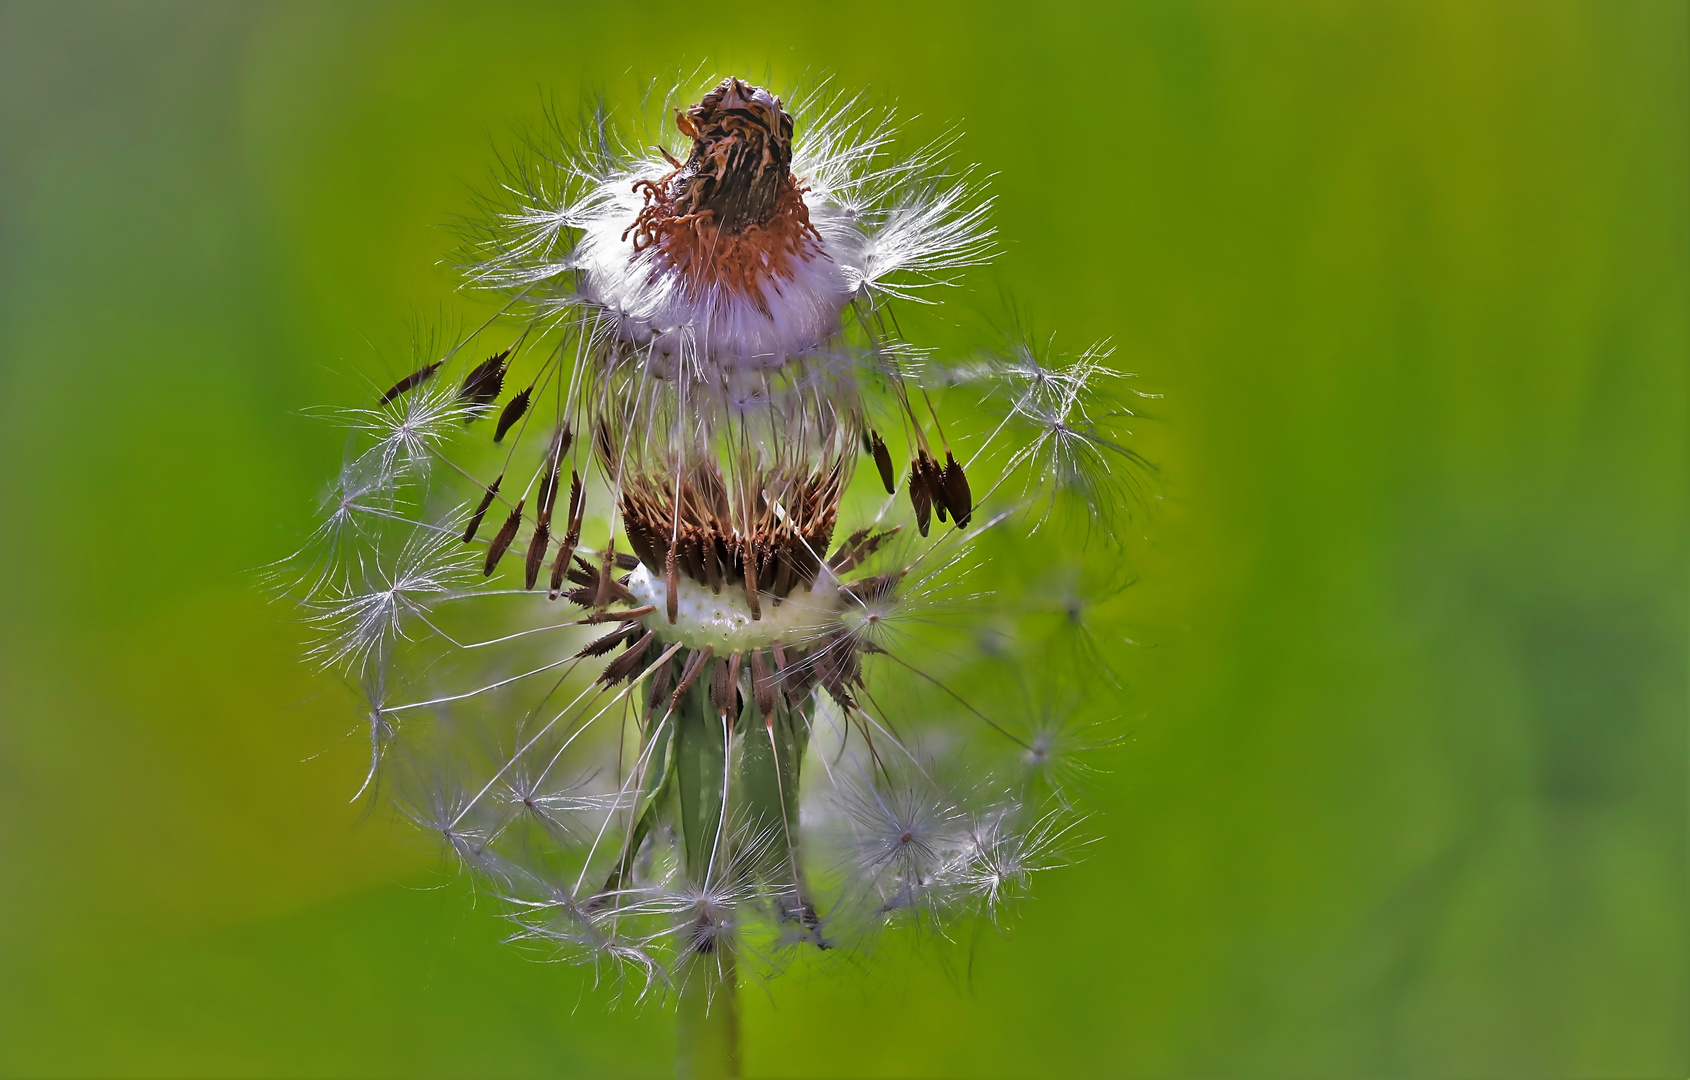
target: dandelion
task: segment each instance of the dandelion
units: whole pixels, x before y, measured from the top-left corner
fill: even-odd
[[[902,336],[894,305],[931,303],[994,250],[989,197],[946,140],[896,157],[897,124],[849,94],[812,93],[790,109],[770,91],[730,76],[674,115],[675,132],[654,149],[597,115],[583,136],[516,165],[468,246],[467,281],[503,297],[498,314],[344,417],[360,439],[327,502],[327,520],[302,551],[301,591],[325,637],[314,655],[358,676],[370,694],[370,776],[507,910],[516,941],[680,1000],[683,1054],[732,1068],[736,982],[800,950],[859,949],[873,928],[911,919],[938,927],[969,911],[995,919],[1033,874],[1056,865],[1077,815],[1050,778],[1065,775],[1048,729],[999,714],[945,676],[968,662],[934,643],[993,601],[975,538],[991,530],[1031,531],[1059,500],[1079,496],[1101,520],[1132,496],[1139,459],[1121,443],[1105,348],[1062,365],[1025,350],[946,363]],[[943,424],[935,403],[948,386],[979,384],[1004,408],[996,429]],[[381,765],[393,753],[406,764],[390,784]],[[1007,644],[986,659],[996,669],[1016,659]]]

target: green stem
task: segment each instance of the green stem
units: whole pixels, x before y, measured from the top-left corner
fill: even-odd
[[[736,970],[731,950],[723,948],[715,953],[696,955],[689,961],[683,984],[679,1009],[676,1074],[679,1080],[710,1080],[740,1077]]]

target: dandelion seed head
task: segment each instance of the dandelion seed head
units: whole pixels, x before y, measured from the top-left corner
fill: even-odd
[[[996,250],[983,173],[956,160],[954,134],[906,153],[895,114],[828,84],[794,97],[731,76],[674,105],[674,131],[656,148],[596,110],[582,130],[513,163],[470,246],[468,282],[505,295],[500,312],[455,342],[419,344],[413,369],[364,406],[338,412],[355,443],[302,553],[301,596],[322,637],[312,655],[366,683],[371,754],[366,781],[498,900],[513,922],[512,940],[651,991],[745,960],[772,971],[786,950],[832,951],[858,927],[998,913],[1055,859],[1070,824],[1029,806],[1071,806],[1049,790],[1069,778],[1070,731],[1016,726],[990,681],[956,686],[940,675],[1019,664],[1028,622],[998,597],[976,538],[1039,523],[1042,504],[1077,496],[1106,523],[1137,463],[1122,440],[1107,347],[1061,362],[1028,345],[958,365],[904,335],[896,312],[907,302],[935,302]],[[938,411],[956,383],[981,385],[1000,415],[986,439]],[[947,631],[963,649],[995,642],[985,666],[942,653],[932,641]]]

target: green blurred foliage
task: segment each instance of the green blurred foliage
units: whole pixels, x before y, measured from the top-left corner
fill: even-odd
[[[1160,509],[1092,569],[1124,557],[1139,581],[1092,626],[1130,685],[1118,707],[1133,735],[1095,787],[1100,839],[1076,867],[1047,876],[1008,934],[963,932],[953,949],[893,937],[863,962],[807,967],[745,995],[750,1069],[776,1075],[1684,1075],[1690,1064],[1686,867],[1687,20],[1683,2],[1239,2],[822,6],[18,4],[0,6],[0,658],[0,1068],[12,1075],[629,1075],[667,1072],[673,1029],[661,1009],[620,1007],[580,969],[535,963],[498,943],[500,923],[400,828],[349,803],[364,755],[349,694],[299,663],[299,631],[253,570],[289,550],[340,455],[340,437],[299,410],[355,400],[403,361],[411,325],[475,317],[486,305],[454,292],[447,221],[469,209],[513,130],[598,88],[626,101],[643,77],[696,66],[785,80],[820,70],[904,103],[914,138],[961,126],[964,153],[994,173],[1005,255],[954,300],[1000,318],[1004,293],[1070,350],[1109,336],[1141,388],[1165,394],[1134,444],[1165,470]],[[946,317],[926,324],[947,348],[975,340]]]

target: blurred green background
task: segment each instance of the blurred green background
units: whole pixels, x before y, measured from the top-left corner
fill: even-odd
[[[441,879],[427,847],[349,803],[364,752],[345,689],[301,665],[292,612],[266,600],[251,569],[288,551],[340,456],[340,436],[299,409],[359,400],[361,375],[399,367],[412,323],[481,311],[440,262],[510,130],[597,87],[626,100],[639,78],[694,66],[784,80],[818,69],[902,102],[918,138],[960,123],[964,153],[994,173],[1005,254],[962,300],[993,312],[1003,289],[1071,349],[1110,335],[1142,388],[1166,394],[1134,443],[1166,470],[1163,505],[1125,549],[1140,583],[1112,607],[1134,736],[1097,790],[1103,838],[1076,867],[1047,876],[1008,934],[974,940],[967,969],[929,962],[896,938],[871,960],[746,991],[748,1067],[772,1075],[1683,1076],[1690,1067],[1686,744],[1687,400],[1690,270],[1686,4],[1649,1],[1277,3],[749,5],[6,4],[0,7],[0,492],[0,1068],[6,1075],[633,1075],[668,1071],[672,1023],[659,1009],[611,1009],[585,973],[501,948],[494,910]]]

